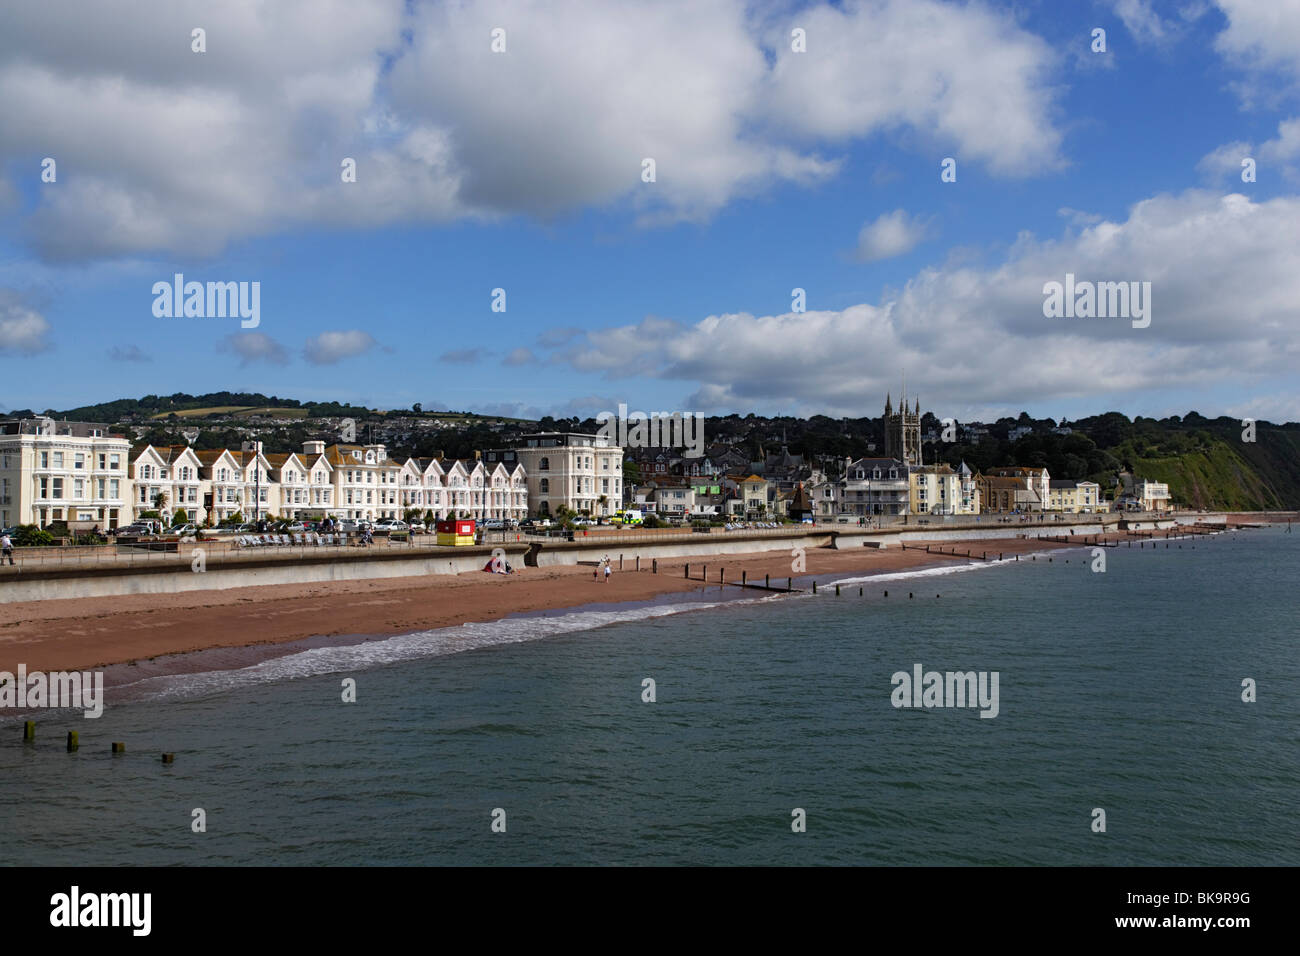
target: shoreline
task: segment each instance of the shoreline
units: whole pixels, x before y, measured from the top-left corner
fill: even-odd
[[[773,583],[829,576],[860,576],[947,566],[967,558],[925,553],[923,541],[901,549],[807,549],[803,571],[791,571],[791,553],[783,550],[659,560],[659,573],[614,569],[608,581],[595,580],[590,566],[523,568],[508,576],[481,572],[316,584],[279,584],[210,591],[23,602],[7,605],[6,620],[0,624],[0,669],[14,672],[21,661],[30,672],[111,669],[132,680],[197,669],[227,669],[312,646],[358,642],[400,634],[498,620],[513,615],[565,611],[596,604],[626,604],[719,588],[719,570],[728,583],[739,581],[743,571],[753,584],[770,574]],[[971,542],[968,549],[1012,556],[1088,547],[1082,543],[1011,537]],[[726,587],[729,597],[763,592]],[[1132,540],[1127,533],[1111,533],[1104,541]],[[950,549],[960,543],[949,540],[934,544]],[[689,562],[693,579],[683,577]],[[698,579],[707,568],[708,581]]]

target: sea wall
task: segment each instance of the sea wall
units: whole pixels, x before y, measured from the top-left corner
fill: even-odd
[[[481,569],[493,553],[494,547],[477,546],[452,549],[310,555],[290,560],[268,556],[240,556],[240,560],[207,564],[205,571],[194,571],[190,552],[178,554],[175,562],[139,568],[115,567],[76,570],[34,569],[6,578],[0,586],[0,599],[6,602],[117,596],[288,584],[302,584],[458,573]],[[506,552],[506,561],[522,568],[526,544],[496,545]]]

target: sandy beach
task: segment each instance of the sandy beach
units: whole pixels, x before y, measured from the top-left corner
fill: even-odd
[[[608,581],[594,579],[592,566],[523,568],[508,576],[483,572],[323,584],[279,585],[222,590],[9,604],[0,631],[0,670],[14,671],[21,661],[30,670],[88,669],[214,649],[283,644],[318,637],[394,634],[498,619],[513,614],[570,608],[589,604],[642,601],[719,585],[719,570],[729,583],[739,581],[743,571],[752,584],[769,575],[783,583],[792,574],[790,552],[772,551],[753,554],[690,558],[692,581],[684,578],[685,559],[661,560],[655,575],[644,560],[638,573],[628,559],[622,572],[616,566]],[[802,577],[881,573],[939,565],[967,559],[925,553],[923,541],[901,549],[840,551],[809,548]],[[1013,538],[935,543],[943,548],[1010,555],[1073,547],[1068,544]],[[707,584],[698,579],[707,567]]]

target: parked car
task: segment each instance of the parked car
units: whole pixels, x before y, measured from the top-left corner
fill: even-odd
[[[183,537],[188,536],[193,536],[197,534],[198,530],[197,526],[192,523],[184,523],[186,524],[177,525],[168,530],[167,534]]]
[[[150,526],[142,523],[135,523],[119,528],[116,533],[120,536],[144,536],[152,534],[153,532]]]
[[[426,531],[426,527],[424,523],[421,519],[414,519],[408,523],[410,530],[414,533],[423,533]]]
[[[383,533],[402,532],[409,530],[409,527],[406,522],[399,519],[387,518],[380,518],[374,524],[374,531]]]
[[[302,533],[308,530],[306,524],[301,521],[285,522],[280,524],[278,529],[280,533]]]

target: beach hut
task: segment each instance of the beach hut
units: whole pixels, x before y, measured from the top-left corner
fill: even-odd
[[[436,521],[437,545],[473,545],[475,541],[475,521],[471,519],[449,519]]]

